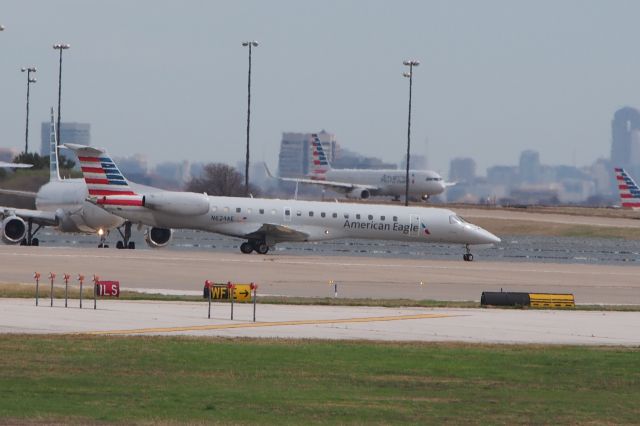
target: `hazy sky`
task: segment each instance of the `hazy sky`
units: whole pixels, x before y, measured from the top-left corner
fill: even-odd
[[[244,158],[246,116],[247,50],[240,41],[253,38],[261,43],[253,52],[251,158],[266,161],[275,168],[282,131],[329,131],[335,133],[340,144],[352,150],[398,163],[406,148],[408,80],[402,77],[404,59],[415,58],[422,62],[414,72],[412,136],[412,153],[422,154],[428,150],[430,167],[445,173],[453,156],[475,157],[480,174],[492,164],[516,164],[521,150],[529,148],[539,150],[543,163],[587,165],[600,156],[610,155],[610,121],[615,110],[625,105],[640,107],[640,1],[605,0],[363,1],[120,1],[2,0],[0,23],[7,28],[0,35],[0,146],[24,148],[26,73],[19,72],[22,66],[36,65],[38,82],[32,87],[30,146],[40,149],[40,122],[48,120],[48,107],[57,105],[57,52],[52,49],[53,42],[68,42],[72,48],[63,53],[62,121],[91,122],[93,145],[105,147],[115,156],[143,153],[153,162],[182,159],[236,163]]]

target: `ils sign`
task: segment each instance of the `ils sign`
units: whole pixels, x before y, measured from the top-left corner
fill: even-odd
[[[96,296],[116,297],[120,298],[119,297],[120,292],[119,285],[119,281],[96,281]]]
[[[217,284],[217,283],[210,286],[212,291],[211,298],[214,299],[225,300],[229,300],[231,295],[232,289],[228,288],[228,284]],[[233,291],[235,301],[251,301],[251,289],[249,284],[235,284],[235,288]],[[205,285],[204,290],[204,298],[208,298],[209,287]]]

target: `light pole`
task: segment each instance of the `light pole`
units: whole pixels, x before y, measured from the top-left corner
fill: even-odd
[[[26,68],[24,67],[20,69],[23,72],[27,71],[27,84],[26,107],[26,115],[25,138],[25,149],[24,153],[27,154],[28,152],[28,143],[29,121],[29,112],[30,90],[30,84],[36,82],[36,79],[31,77],[31,73],[36,73],[36,67],[28,67]]]
[[[246,140],[246,151],[245,174],[245,196],[249,196],[249,158],[250,120],[251,89],[251,71],[252,47],[258,47],[258,41],[246,41],[242,42],[242,46],[248,47],[249,51],[248,60],[249,60],[248,67],[248,96],[247,117]]]
[[[409,97],[408,118],[407,141],[406,169],[406,177],[405,200],[405,206],[408,206],[409,186],[410,155],[410,140],[411,118],[412,92],[412,85],[413,67],[417,67],[419,65],[419,61],[413,60],[406,60],[402,63],[410,68],[408,73],[403,73],[403,76],[409,78]]]
[[[53,49],[59,50],[59,75],[58,98],[58,112],[56,132],[56,143],[58,147],[61,143],[60,138],[60,132],[61,110],[61,83],[62,61],[62,54],[63,50],[69,49],[71,45],[64,43],[57,43],[53,45]]]

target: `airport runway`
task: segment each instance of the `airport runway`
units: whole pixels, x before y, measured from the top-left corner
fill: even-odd
[[[454,208],[452,208],[461,216],[472,221],[477,218],[489,219],[541,222],[571,225],[580,225],[610,227],[629,228],[640,228],[640,214],[635,218],[626,218],[576,215],[557,213],[545,213],[522,211],[495,209]]]
[[[99,301],[98,309],[79,309],[77,300],[71,301],[70,308],[64,309],[62,300],[56,300],[53,309],[47,303],[36,308],[32,299],[0,299],[0,333],[18,333],[41,334],[76,333],[98,335],[172,335],[283,338],[352,339],[402,341],[458,341],[479,343],[528,344],[640,345],[640,329],[629,325],[640,323],[640,312],[537,311],[533,310],[391,308],[370,307],[263,305],[257,306],[257,322],[252,322],[252,306],[236,304],[234,321],[229,320],[230,304],[214,304],[212,318],[207,320],[207,303],[193,302]]]
[[[628,266],[502,262],[484,262],[480,255],[475,262],[383,258],[374,256],[360,257],[332,256],[291,256],[278,253],[264,256],[200,251],[152,250],[117,250],[113,249],[0,246],[0,283],[31,283],[34,271],[40,271],[44,278],[49,272],[77,274],[82,273],[88,277],[96,274],[103,279],[119,280],[123,289],[161,289],[182,292],[201,291],[206,278],[217,282],[255,282],[260,284],[260,294],[319,297],[333,296],[333,286],[329,285],[330,280],[338,282],[338,297],[361,298],[398,298],[452,300],[479,300],[483,291],[510,291],[574,293],[579,304],[640,304],[640,266]]]

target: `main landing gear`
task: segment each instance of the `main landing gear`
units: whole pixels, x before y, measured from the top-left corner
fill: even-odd
[[[259,254],[267,254],[269,250],[269,246],[263,241],[250,240],[241,244],[240,247],[241,252],[245,254],[249,254],[253,251],[255,251]]]
[[[465,246],[466,252],[463,256],[463,260],[469,262],[474,260],[473,255],[470,251],[470,248],[468,244]]]
[[[34,232],[32,229],[33,227],[33,219],[28,219],[27,224],[27,230],[25,238],[20,242],[20,245],[27,246],[39,246],[39,239],[34,237],[39,230],[40,230],[42,226],[38,225]]]
[[[121,227],[117,228],[118,231],[123,239],[116,243],[116,249],[135,249],[135,242],[130,241],[131,236],[131,232],[132,222],[126,221],[123,226],[124,226],[124,234],[120,229]]]

